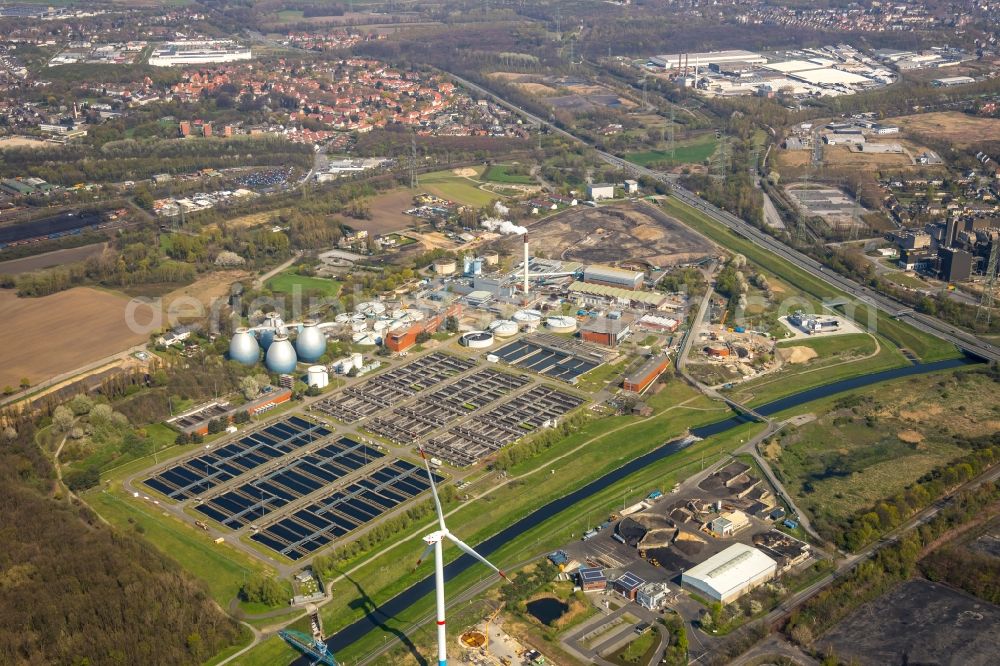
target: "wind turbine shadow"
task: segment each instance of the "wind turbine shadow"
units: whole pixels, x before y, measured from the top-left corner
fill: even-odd
[[[353,609],[362,609],[367,619],[375,626],[382,630],[395,636],[414,657],[420,666],[428,666],[428,662],[420,653],[410,638],[402,630],[389,626],[384,622],[392,617],[379,611],[377,605],[367,594],[360,584],[345,572],[341,570],[340,574],[356,588],[358,597],[348,605]]]

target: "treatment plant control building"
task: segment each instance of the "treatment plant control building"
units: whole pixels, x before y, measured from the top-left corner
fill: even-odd
[[[744,594],[774,577],[777,569],[776,562],[759,550],[751,546],[737,543],[713,556],[682,574],[682,585],[708,597],[712,600],[726,604],[737,599]]]
[[[589,265],[584,270],[583,277],[585,283],[606,285],[608,286],[636,290],[643,286],[643,272],[631,271],[607,266]]]

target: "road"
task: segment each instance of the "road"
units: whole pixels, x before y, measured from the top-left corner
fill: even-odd
[[[720,209],[677,184],[675,179],[667,175],[639,166],[606,152],[593,149],[603,161],[637,176],[646,176],[671,186],[673,195],[682,202],[694,208],[758,246],[789,262],[798,268],[825,282],[833,288],[846,293],[861,302],[907,323],[928,334],[952,344],[968,354],[989,361],[1000,361],[1000,349],[973,335],[960,330],[934,317],[915,312],[911,307],[830,270],[814,259],[788,246],[733,215]],[[448,74],[461,85],[489,98],[508,109],[523,116],[531,122],[546,126],[552,133],[593,148],[591,144],[548,121],[504,100],[491,91],[453,74]]]

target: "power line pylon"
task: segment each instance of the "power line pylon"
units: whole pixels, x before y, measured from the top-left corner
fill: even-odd
[[[979,306],[977,310],[976,319],[977,325],[982,319],[988,328],[990,326],[997,279],[997,272],[998,254],[1000,254],[1000,239],[994,237],[991,241],[991,249],[986,274],[984,289]]]

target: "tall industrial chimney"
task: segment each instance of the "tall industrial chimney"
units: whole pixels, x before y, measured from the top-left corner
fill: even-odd
[[[524,282],[523,287],[525,299],[527,299],[529,292],[529,248],[528,233],[523,233],[523,252],[524,274]]]

